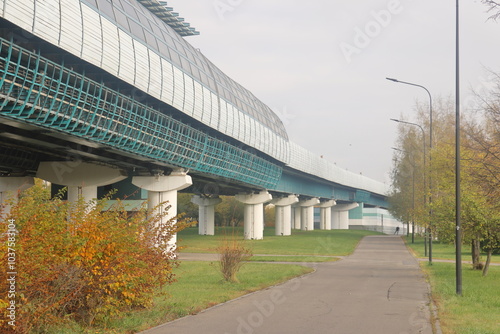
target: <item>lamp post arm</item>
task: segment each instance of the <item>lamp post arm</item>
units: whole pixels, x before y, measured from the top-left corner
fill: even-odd
[[[430,140],[429,145],[429,147],[432,148],[432,141],[433,143],[432,136],[432,125],[433,117],[432,100],[432,96],[429,90],[425,87],[421,85],[404,81],[399,80],[394,78],[386,78],[387,80],[395,82],[422,88],[426,91],[429,97],[430,106],[429,104],[430,113],[429,118],[430,116],[429,133]]]
[[[429,102],[430,100],[429,109],[429,155],[429,165],[432,166],[432,159],[433,137],[433,118],[432,101],[432,97],[428,89],[421,85],[413,83],[403,81],[393,78],[386,78],[387,80],[395,82],[413,86],[421,88],[425,90],[429,96]],[[429,263],[432,264],[432,230],[430,226],[432,223],[432,207],[430,204],[429,213]],[[429,170],[429,204],[433,203],[432,202],[432,174]],[[458,0],[457,1],[457,14],[458,12]],[[458,13],[457,15],[457,23],[458,21]],[[458,35],[458,27],[457,29],[457,37]],[[457,46],[458,44],[458,36],[457,38]]]

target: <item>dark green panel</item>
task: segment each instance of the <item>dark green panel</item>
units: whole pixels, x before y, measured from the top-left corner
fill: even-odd
[[[334,192],[332,186],[321,182],[312,180],[309,178],[301,177],[297,175],[292,175],[284,171],[276,187],[269,190],[273,190],[286,193],[306,195],[314,197],[329,198],[333,198]]]

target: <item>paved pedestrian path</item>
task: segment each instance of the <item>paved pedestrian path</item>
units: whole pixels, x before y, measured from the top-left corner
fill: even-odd
[[[257,292],[211,308],[196,315],[186,317],[143,332],[145,334],[314,334],[338,333],[343,334],[355,333],[388,334],[433,333],[431,322],[429,302],[429,288],[415,258],[409,253],[401,238],[397,236],[368,236],[362,240],[353,254],[340,261],[315,264],[315,272],[274,287]]]

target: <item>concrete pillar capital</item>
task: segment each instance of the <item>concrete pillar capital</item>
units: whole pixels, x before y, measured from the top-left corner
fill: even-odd
[[[253,205],[258,204],[263,204],[268,202],[272,200],[272,195],[266,190],[264,190],[257,194],[252,193],[250,194],[246,194],[244,193],[235,195],[236,200],[237,200],[245,204],[249,204]]]
[[[214,206],[222,202],[222,199],[218,197],[203,197],[198,195],[194,195],[191,199],[191,202],[197,205],[202,206]]]
[[[355,202],[354,203],[340,204],[333,206],[331,210],[332,212],[332,229],[349,229],[349,210],[353,209],[359,206],[359,204]]]
[[[118,182],[126,178],[127,176],[125,172],[119,169],[101,165],[79,161],[49,161],[47,162],[41,162],[37,171],[37,177],[53,183],[67,186],[80,187],[98,187]]]
[[[337,211],[347,211],[355,208],[359,206],[359,204],[357,203],[350,203],[346,204],[338,204],[332,207],[332,210]]]
[[[115,183],[124,180],[127,176],[125,172],[119,169],[97,164],[78,161],[47,161],[40,163],[37,172],[37,177],[50,182],[68,187],[68,191],[67,195],[70,202],[75,202],[82,198],[86,200],[97,198],[97,187]]]
[[[298,204],[302,207],[309,207],[314,206],[319,204],[320,202],[319,198],[310,198],[312,199],[300,201]]]
[[[324,208],[328,208],[332,207],[336,205],[336,201],[332,199],[333,200],[330,200],[323,202],[320,203],[319,207]]]
[[[186,188],[192,185],[192,177],[184,173],[172,173],[171,175],[165,176],[155,175],[157,176],[134,176],[132,179],[132,184],[146,190],[155,192],[178,191]]]
[[[7,191],[24,190],[34,185],[34,182],[33,177],[13,177],[7,176],[5,177],[1,177],[0,180],[0,193],[7,192]]]
[[[298,196],[293,194],[290,195],[286,197],[276,198],[275,198],[270,202],[276,206],[289,206],[299,202]]]

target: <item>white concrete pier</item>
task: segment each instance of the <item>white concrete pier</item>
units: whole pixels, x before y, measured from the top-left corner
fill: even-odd
[[[198,220],[199,226],[199,235],[215,235],[215,206],[223,201],[218,197],[203,197],[198,195],[192,196],[191,202],[199,206],[199,216]]]
[[[319,205],[320,209],[320,229],[323,230],[331,230],[332,228],[332,207],[336,205],[336,204],[335,200],[331,200],[323,202]]]
[[[244,211],[244,238],[248,240],[258,240],[263,239],[264,219],[263,204],[268,202],[272,200],[272,195],[265,190],[264,190],[257,194],[252,193],[250,194],[237,194],[235,197],[237,200],[245,204]]]
[[[351,203],[347,204],[338,204],[332,207],[332,229],[349,229],[349,210],[353,209],[359,206],[359,204],[357,203]]]
[[[299,202],[299,206],[301,207],[301,229],[304,231],[310,231],[314,230],[314,206],[319,204],[320,200],[317,198],[310,198],[312,199],[304,200]]]
[[[153,176],[134,176],[131,183],[148,191],[148,210],[154,210],[153,214],[158,214],[162,215],[162,219],[157,224],[166,224],[169,220],[174,219],[177,215],[177,192],[192,185],[192,179],[184,170],[180,169],[181,170],[175,170],[168,176],[159,175]],[[174,234],[170,240],[165,240],[164,243],[168,244],[167,248],[171,251],[174,251],[177,238]]]
[[[275,224],[275,235],[280,236],[287,236],[291,235],[292,223],[292,216],[291,212],[292,208],[292,204],[296,203],[299,201],[297,196],[292,194],[287,197],[278,198],[273,200],[272,202],[275,206],[275,217],[276,215]]]

